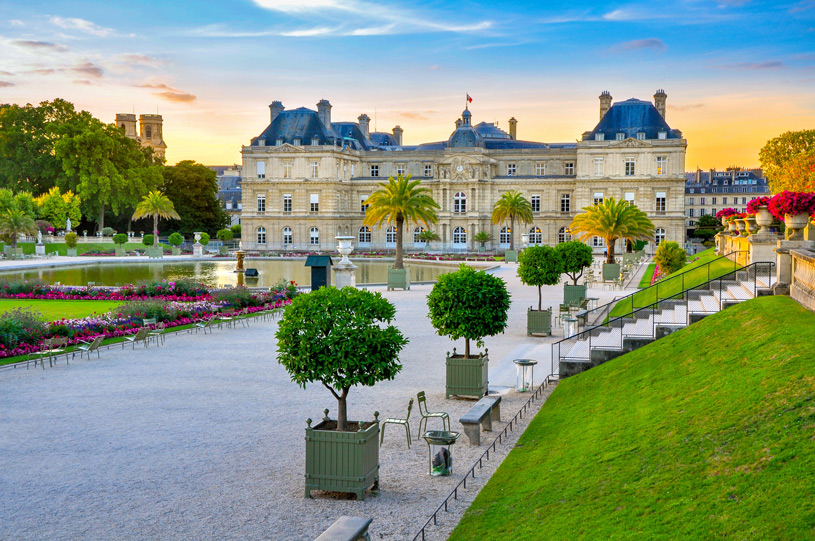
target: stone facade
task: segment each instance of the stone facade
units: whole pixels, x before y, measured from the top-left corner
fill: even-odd
[[[696,219],[704,215],[711,215],[715,216],[717,212],[725,208],[734,208],[740,212],[746,212],[746,206],[749,201],[758,197],[771,195],[767,179],[763,177],[762,169],[729,168],[725,171],[717,171],[713,169],[706,171],[698,170],[694,173],[686,173],[687,181],[685,188],[686,196],[685,204],[687,233],[689,237],[696,227]]]
[[[412,146],[402,145],[402,129],[396,126],[392,133],[369,132],[369,116],[361,114],[357,122],[331,122],[329,102],[321,99],[316,111],[304,108],[287,111],[279,101],[270,105],[271,123],[264,132],[242,148],[242,238],[244,249],[312,251],[334,249],[337,235],[355,236],[355,250],[395,248],[395,233],[374,226],[365,230],[363,201],[392,175],[409,174],[428,188],[440,206],[439,223],[431,227],[442,239],[428,247],[413,238],[419,227],[412,223],[404,238],[406,250],[443,250],[476,251],[479,245],[472,240],[475,233],[486,230],[494,237],[487,249],[508,249],[510,233],[519,247],[521,233],[530,233],[530,243],[553,245],[569,238],[566,228],[581,209],[600,197],[627,198],[648,213],[658,230],[659,240],[684,240],[685,141],[679,131],[668,128],[662,113],[651,102],[629,100],[611,105],[611,96],[606,92],[601,97],[601,122],[576,143],[546,143],[517,140],[515,118],[511,119],[509,134],[491,123],[471,124],[472,113],[465,108],[449,140]],[[508,224],[492,225],[490,217],[495,202],[507,190],[519,190],[533,205],[533,223],[507,231]],[[597,242],[596,251],[603,252],[602,242]],[[660,105],[660,90],[655,97]]]
[[[123,129],[126,136],[138,141],[144,146],[153,148],[155,155],[164,160],[167,146],[163,139],[163,119],[161,115],[155,114],[143,114],[139,116],[138,125],[135,114],[116,114],[115,121],[116,125]]]

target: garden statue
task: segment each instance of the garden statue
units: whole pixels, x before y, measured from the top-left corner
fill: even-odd
[[[67,218],[66,225],[66,232],[71,232],[71,222],[70,218]]]
[[[37,237],[37,243],[38,245],[42,245],[43,244],[42,235],[42,231],[40,230],[38,230]]]

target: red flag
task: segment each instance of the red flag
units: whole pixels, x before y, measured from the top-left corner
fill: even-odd
[[[467,99],[467,102],[470,103],[473,101],[469,94],[466,95]]]

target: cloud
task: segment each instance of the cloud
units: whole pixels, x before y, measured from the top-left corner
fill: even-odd
[[[421,113],[411,112],[402,112],[397,114],[397,116],[408,119],[415,120],[419,120],[426,121],[430,119]]]
[[[740,70],[766,70],[783,68],[784,66],[783,62],[779,61],[767,61],[763,62],[745,62],[716,66],[721,69]]]
[[[14,73],[6,71],[0,70],[0,75],[5,76],[13,76],[14,74]]]
[[[94,78],[103,78],[103,70],[98,66],[88,61],[82,63],[66,69],[69,71],[81,75]]]
[[[51,17],[50,22],[58,27],[69,30],[77,30],[82,32],[100,37],[106,37],[115,33],[113,29],[101,27],[89,21],[79,18],[73,18]]]
[[[23,21],[17,19],[13,19],[8,21],[8,25],[16,27],[22,27],[26,25]]]
[[[6,81],[1,81],[0,79],[0,88],[3,88],[15,86],[15,83],[10,82]]]
[[[718,0],[718,7],[722,8],[731,7],[739,7],[746,4],[752,0]]]
[[[162,92],[160,93],[154,93],[154,95],[160,97],[165,100],[175,102],[187,103],[197,100],[196,96],[189,93],[183,92]]]
[[[18,47],[29,49],[35,51],[43,51],[64,52],[68,50],[66,46],[61,44],[42,41],[26,40],[15,40],[10,43]]]
[[[254,0],[254,3],[260,7],[271,10],[287,13],[303,13],[315,10],[331,9],[343,11],[353,11],[352,6],[355,2],[340,2],[336,0]]]
[[[73,83],[75,84],[88,86],[92,86],[93,84],[91,81],[87,80],[74,80]]]
[[[699,103],[693,104],[679,105],[667,104],[667,108],[670,110],[681,111],[687,111],[693,109],[703,108],[705,104]]]
[[[116,57],[122,61],[130,64],[134,64],[152,67],[158,67],[167,64],[167,61],[142,54],[123,54]]]
[[[657,38],[648,38],[646,39],[634,40],[617,44],[610,49],[614,52],[623,52],[641,50],[654,50],[660,52],[667,50],[667,45],[661,40]]]
[[[440,66],[438,65],[431,65],[429,69],[433,71],[441,69],[440,68]]]
[[[795,14],[815,9],[815,0],[803,0],[789,8],[788,13]]]
[[[316,28],[297,30],[282,32],[279,35],[287,37],[307,37],[320,36],[332,34],[336,32],[336,28],[320,27]]]

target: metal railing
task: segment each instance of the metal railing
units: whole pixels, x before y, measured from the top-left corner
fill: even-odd
[[[774,262],[757,262],[688,288],[622,315],[616,317],[553,343],[551,352],[553,364],[555,359],[571,361],[591,362],[591,351],[597,349],[622,349],[624,338],[656,338],[656,328],[660,326],[684,326],[689,325],[692,313],[706,314],[721,311],[725,304],[739,302],[750,297],[738,297],[730,291],[731,299],[725,299],[724,294],[732,287],[741,287],[745,294],[751,291],[745,288],[745,282],[752,280],[752,298],[756,297],[759,289],[768,288],[772,285]],[[679,301],[674,303],[684,308],[684,317],[681,321],[676,318],[676,310],[670,320],[661,312],[666,302]],[[707,310],[701,299],[705,294],[713,291],[716,304],[715,310]],[[627,332],[623,329],[627,323],[635,323],[632,330]],[[698,301],[698,305],[692,310],[689,304],[690,299]],[[757,280],[766,274],[766,280],[760,288]],[[644,325],[636,325],[637,320],[646,319],[650,322]],[[691,299],[691,294],[699,293],[699,299]],[[738,275],[745,275],[747,279],[740,279]],[[579,348],[574,346],[580,342],[584,342]],[[565,355],[562,351],[568,346]]]
[[[537,388],[509,422],[505,425],[503,429],[477,460],[473,464],[460,481],[434,511],[423,525],[417,534],[414,536],[413,541],[420,539],[424,540],[426,531],[430,524],[437,525],[438,514],[443,510],[448,513],[448,504],[451,499],[458,500],[458,490],[467,488],[467,479],[470,477],[475,480],[475,472],[476,468],[483,469],[483,460],[490,460],[490,451],[496,453],[496,446],[502,442],[504,437],[516,426],[533,402],[542,396],[544,390],[552,384],[557,382],[557,377],[551,374],[544,378],[544,380]]]

